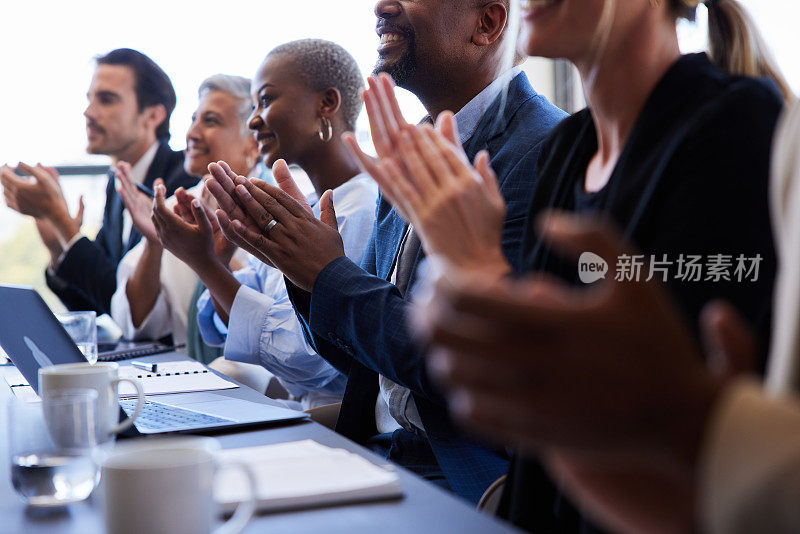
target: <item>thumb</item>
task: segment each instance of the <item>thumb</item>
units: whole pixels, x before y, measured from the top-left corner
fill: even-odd
[[[333,194],[331,190],[327,190],[323,195],[320,201],[320,220],[332,228],[338,231],[338,225],[333,200]]]
[[[154,188],[160,186],[158,185],[165,186],[165,183],[163,179],[162,178],[158,178],[154,180],[153,184]]]
[[[706,305],[701,312],[700,322],[702,338],[711,372],[720,379],[730,379],[738,375],[757,371],[757,346],[754,333],[751,328],[731,304],[724,301],[713,301]]]
[[[303,195],[293,179],[285,160],[279,158],[273,166],[272,171],[277,184],[284,192],[288,194],[301,204],[306,204],[305,196]]]
[[[203,232],[208,234],[213,233],[213,227],[204,208],[199,200],[195,198],[191,202],[192,211],[199,227]]]

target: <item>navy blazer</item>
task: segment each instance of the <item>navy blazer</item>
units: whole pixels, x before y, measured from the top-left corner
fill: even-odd
[[[106,201],[102,227],[93,241],[84,237],[75,242],[61,262],[53,276],[48,268],[46,272],[47,285],[70,310],[93,310],[100,314],[110,312],[110,300],[116,290],[116,269],[122,257],[140,241],[142,235],[133,227],[128,241],[123,243],[123,219],[124,203],[116,190],[114,177],[109,176],[106,192]],[[198,179],[187,174],[183,168],[184,153],[171,150],[166,140],[162,140],[145,177],[144,184],[152,189],[154,180],[160,177],[164,179],[168,196],[180,187],[190,187],[196,184]]]
[[[453,491],[475,503],[491,483],[508,470],[507,455],[468,439],[450,424],[445,403],[427,377],[423,353],[414,345],[411,333],[405,327],[409,303],[395,286],[388,282],[407,224],[386,200],[379,197],[375,227],[360,267],[343,256],[327,265],[319,275],[310,295],[287,282],[289,293],[308,335],[319,354],[349,377],[336,430],[361,444],[377,433],[374,411],[378,392],[378,373],[411,390],[432,449],[443,473]],[[516,270],[520,268],[520,249],[527,212],[536,180],[536,166],[541,143],[566,114],[535,92],[522,72],[510,82],[506,98],[498,97],[482,118],[473,136],[463,146],[470,160],[482,149],[487,149],[508,209],[503,238],[504,255]],[[411,273],[408,295],[412,294],[423,253],[421,249]]]

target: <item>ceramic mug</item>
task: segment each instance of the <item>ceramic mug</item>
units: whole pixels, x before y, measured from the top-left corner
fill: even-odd
[[[97,463],[101,470],[100,492],[105,518],[106,531],[110,534],[138,534],[144,532],[179,534],[198,534],[211,533],[218,509],[213,497],[213,480],[221,469],[236,468],[244,471],[249,482],[249,499],[240,504],[229,520],[213,530],[214,534],[236,534],[245,528],[254,513],[256,504],[256,485],[254,473],[246,464],[229,463],[219,464],[213,454],[221,447],[214,438],[186,437],[127,440],[123,443],[103,445],[96,453]]]
[[[98,442],[102,443],[113,439],[116,434],[130,427],[138,416],[144,403],[144,395],[142,387],[138,380],[126,378],[120,378],[118,374],[119,368],[118,364],[111,362],[103,362],[95,364],[81,363],[62,364],[39,368],[39,393],[43,398],[51,393],[67,389],[82,388],[91,388],[98,392],[97,412],[98,432]],[[119,418],[118,384],[123,381],[131,383],[136,390],[138,402],[134,413],[122,422],[118,422]]]

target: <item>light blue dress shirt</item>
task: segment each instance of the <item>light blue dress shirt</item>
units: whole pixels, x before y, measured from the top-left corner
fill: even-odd
[[[241,285],[233,303],[227,328],[215,312],[209,292],[205,291],[198,301],[198,325],[204,341],[213,346],[224,346],[225,359],[260,365],[272,372],[294,399],[301,399],[304,408],[341,400],[348,379],[316,353],[308,344],[287,293],[282,273],[251,257],[249,266],[234,273]],[[333,190],[333,197],[339,230],[342,236],[346,256],[356,263],[360,263],[374,226],[378,187],[368,174],[360,174]],[[315,200],[312,206],[315,215],[319,217],[319,205]]]

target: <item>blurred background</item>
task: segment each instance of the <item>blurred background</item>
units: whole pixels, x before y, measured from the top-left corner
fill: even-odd
[[[108,164],[108,157],[86,155],[85,121],[82,114],[86,104],[86,92],[94,67],[92,57],[122,46],[141,50],[159,64],[172,79],[179,100],[171,121],[172,147],[181,150],[185,145],[185,134],[197,102],[197,88],[202,80],[216,72],[251,77],[267,52],[279,43],[309,37],[335,40],[354,55],[365,76],[370,73],[378,54],[373,0],[296,0],[292,2],[230,0],[212,4],[183,0],[142,0],[126,3],[93,0],[25,2],[10,0],[0,4],[0,52],[0,163],[15,165],[18,161],[56,165]],[[48,258],[31,221],[0,204],[0,282],[35,286],[57,311],[62,305],[45,287],[43,272]],[[757,21],[796,93],[800,88],[800,56],[796,51],[796,21],[800,20],[800,3],[781,0],[743,0]],[[532,58],[524,65],[535,89],[569,112],[584,106],[578,78],[567,64]],[[101,223],[106,175],[62,177],[62,185],[72,210],[81,194],[86,198],[85,234],[92,236]],[[696,24],[684,23],[679,28],[682,49],[687,52],[705,49],[706,11],[701,6]],[[408,120],[418,120],[425,114],[423,108],[411,94],[401,90],[400,101]],[[370,135],[364,114],[358,125],[359,141],[368,145]]]

